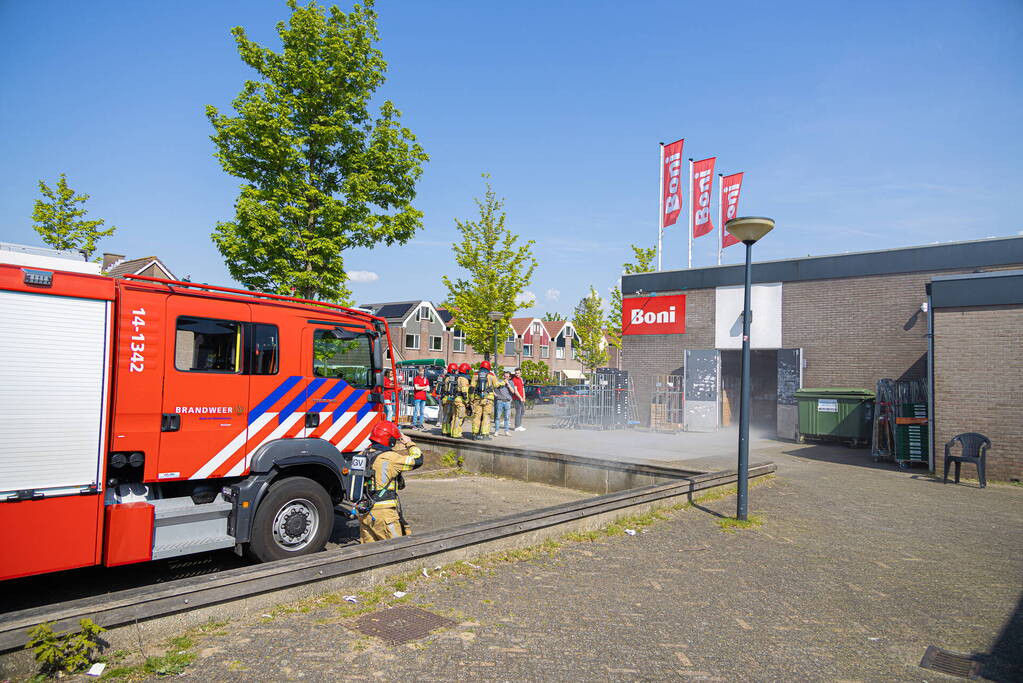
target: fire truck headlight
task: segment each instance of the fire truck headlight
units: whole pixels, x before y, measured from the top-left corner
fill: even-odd
[[[141,467],[144,463],[144,454],[141,452],[132,452],[129,457],[128,462],[133,467]]]
[[[124,467],[127,462],[127,458],[124,453],[118,452],[112,454],[109,461],[112,468],[120,468]]]

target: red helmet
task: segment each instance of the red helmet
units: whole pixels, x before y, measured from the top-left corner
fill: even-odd
[[[480,364],[480,368],[483,369],[491,370],[491,363],[487,360],[483,360]]]
[[[459,367],[458,369],[460,373],[469,373],[471,370],[471,366],[467,363],[462,363]]]
[[[454,363],[450,363],[447,367],[447,372],[450,373],[456,373],[458,370],[458,365]]]
[[[395,441],[400,439],[402,435],[398,428],[391,422],[383,420],[377,423],[372,430],[369,439],[374,442],[389,447],[393,445]]]

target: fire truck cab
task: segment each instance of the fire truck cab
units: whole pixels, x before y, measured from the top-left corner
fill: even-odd
[[[390,343],[386,322],[365,312],[288,297],[137,276],[117,279],[96,275],[0,264],[0,405],[0,527],[5,530],[5,550],[0,558],[0,580],[98,564],[113,566],[231,547],[263,562],[322,550],[333,531],[335,505],[345,513],[362,498],[365,458],[359,455],[382,412],[380,386]]]

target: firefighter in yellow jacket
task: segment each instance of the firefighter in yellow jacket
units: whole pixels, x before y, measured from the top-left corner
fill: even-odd
[[[421,450],[391,422],[381,421],[372,430],[370,436],[371,445],[366,451],[368,472],[366,480],[367,494],[372,503],[372,508],[359,514],[360,528],[360,540],[363,544],[411,534],[410,529],[403,516],[397,491],[405,485],[400,473],[418,468],[424,463]]]
[[[452,401],[451,416],[450,437],[461,438],[463,434],[463,426],[467,413],[469,398],[471,366],[467,363],[463,363],[458,367],[459,373],[456,379],[455,393]]]
[[[490,362],[486,360],[480,362],[480,367],[473,379],[471,388],[472,392],[473,430],[474,438],[481,439],[490,436],[490,429],[494,414],[494,390],[497,385],[497,380],[492,371]]]
[[[440,380],[440,406],[438,420],[443,435],[450,436],[454,398],[456,390],[457,380],[458,365],[454,363],[450,363],[447,368],[447,372]]]

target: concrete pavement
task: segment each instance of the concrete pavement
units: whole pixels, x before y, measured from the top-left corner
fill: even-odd
[[[1020,680],[1023,620],[1019,599],[1023,581],[1023,489],[1011,486],[944,486],[921,474],[868,464],[860,450],[777,444],[765,455],[779,463],[778,478],[752,490],[751,510],[764,518],[761,528],[724,533],[717,522],[735,509],[732,497],[676,512],[636,534],[570,541],[532,553],[509,554],[485,563],[479,571],[466,566],[400,584],[408,602],[456,620],[454,626],[408,644],[391,648],[356,631],[353,610],[380,608],[396,585],[384,586],[355,607],[331,595],[252,622],[228,624],[223,635],[204,638],[196,645],[197,660],[183,675],[195,680],[597,680],[879,680],[954,680],[917,666],[928,644],[985,656],[984,673],[993,680]]]

